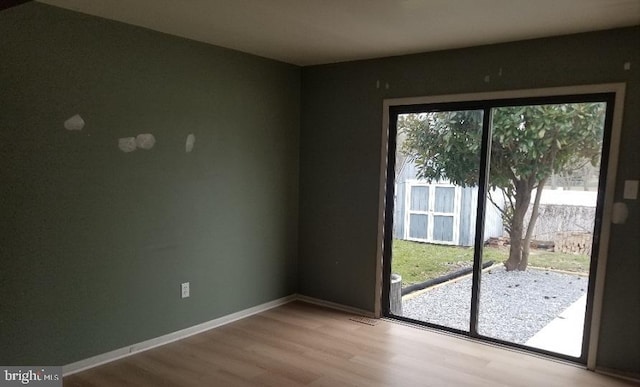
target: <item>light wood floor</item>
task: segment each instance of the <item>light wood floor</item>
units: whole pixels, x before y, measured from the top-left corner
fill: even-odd
[[[300,302],[294,302],[203,333],[64,378],[64,386],[343,386],[582,386],[627,386],[631,384],[576,367],[472,341],[383,320],[375,320],[375,326],[352,321],[353,315]]]

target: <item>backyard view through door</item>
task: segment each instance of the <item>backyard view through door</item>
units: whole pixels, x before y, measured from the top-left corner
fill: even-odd
[[[392,272],[398,274],[402,280],[401,303],[396,292],[392,313],[413,319],[462,331],[468,331],[470,322],[471,292],[470,283],[455,289],[438,285],[458,276],[471,273],[474,257],[475,224],[483,117],[483,110],[463,110],[459,111],[424,112],[399,115],[397,119],[397,149],[396,153],[395,194],[392,264]],[[444,141],[433,143],[434,138],[456,137],[468,146],[468,153],[459,160],[461,169],[469,172],[464,185],[449,180],[443,169],[436,169],[440,163],[447,163],[447,153],[437,147],[446,147]],[[433,295],[446,291],[451,297],[425,297],[422,289],[429,289]],[[450,130],[449,120],[454,117],[460,118],[459,130]]]
[[[586,359],[584,333],[586,309],[590,301],[591,262],[597,252],[592,250],[600,212],[601,163],[608,104],[606,98],[588,98],[545,101],[530,104],[516,100],[509,104],[487,103],[413,106],[390,116],[394,120],[395,148],[393,174],[393,222],[390,253],[389,314],[407,320],[582,361]]]

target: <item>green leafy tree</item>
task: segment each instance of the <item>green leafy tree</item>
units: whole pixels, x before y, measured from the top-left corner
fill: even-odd
[[[493,109],[489,183],[490,192],[489,199],[501,213],[505,228],[510,237],[510,253],[505,265],[507,270],[525,270],[528,264],[529,248],[532,234],[537,218],[542,189],[553,172],[563,171],[583,164],[586,159],[594,166],[599,164],[606,104],[602,103],[575,103],[569,104],[504,107]],[[465,111],[420,113],[400,115],[398,119],[398,132],[403,140],[400,150],[417,164],[417,177],[431,181],[447,180],[461,186],[474,186],[478,183],[483,111]],[[534,191],[531,215],[525,228],[525,215],[531,203]],[[500,193],[505,205],[499,205],[493,196]]]

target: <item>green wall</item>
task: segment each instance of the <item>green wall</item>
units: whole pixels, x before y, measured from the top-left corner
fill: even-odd
[[[640,158],[640,70],[640,28],[626,29],[366,61],[301,68],[36,3],[31,3],[0,12],[0,292],[0,364],[65,364],[148,339],[300,291],[307,295],[368,310],[374,307],[378,193],[383,98],[389,98],[614,82],[628,83],[616,200],[620,200],[624,179],[639,179]],[[631,201],[629,222],[613,226],[599,357],[599,366],[640,373],[640,271],[639,204]],[[117,149],[118,138],[150,132],[158,139],[153,150],[123,153]],[[79,112],[87,123],[81,132],[65,131],[63,121]],[[188,132],[197,135],[194,153],[184,153],[184,140]],[[191,281],[192,297],[180,300],[179,283]],[[626,61],[633,63],[630,71],[622,69]]]
[[[0,365],[66,364],[187,327],[297,292],[297,235],[300,69],[294,66],[32,2],[0,12],[0,354]],[[152,132],[158,141],[153,149],[123,153],[117,148],[118,138]],[[78,112],[87,123],[81,132],[65,131],[63,122]],[[197,136],[193,153],[185,153],[185,138],[189,132]],[[180,300],[180,282],[191,282],[191,298]]]
[[[393,98],[616,82],[627,82],[627,92],[615,200],[621,200],[623,180],[640,178],[640,109],[640,49],[640,28],[631,28],[553,38],[380,59],[302,68],[302,125],[300,141],[300,293],[372,311],[375,300],[375,279],[379,178],[383,98]],[[637,201],[628,201],[630,217],[626,225],[613,225],[599,355],[599,366],[640,373],[640,209]],[[623,70],[623,62],[632,62],[631,71]],[[483,79],[490,74],[489,84]]]

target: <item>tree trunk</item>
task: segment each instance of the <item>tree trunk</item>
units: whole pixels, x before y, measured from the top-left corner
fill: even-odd
[[[528,239],[525,235],[525,237],[522,243],[523,244],[522,253],[521,259],[518,265],[517,270],[521,271],[525,271],[528,265],[528,260],[530,248],[530,236]]]
[[[531,198],[531,187],[524,181],[518,181],[516,185],[516,190],[514,210],[511,226],[510,234],[510,247],[509,258],[504,264],[507,271],[519,270],[520,263],[522,259],[523,241],[524,229],[523,231],[524,222],[524,218],[528,208]]]
[[[509,258],[504,263],[505,267],[507,271],[512,271],[517,269],[519,265],[522,255],[522,221],[518,222],[514,215],[514,218],[511,226],[512,228],[509,234],[510,238],[510,245]]]
[[[528,260],[530,249],[530,245],[533,232],[537,219],[539,215],[539,206],[542,193],[544,186],[546,182],[546,179],[542,179],[539,183],[536,191],[536,195],[533,203],[531,217],[529,221],[523,242],[522,255],[520,262],[517,269],[521,271],[525,271],[528,265]]]

